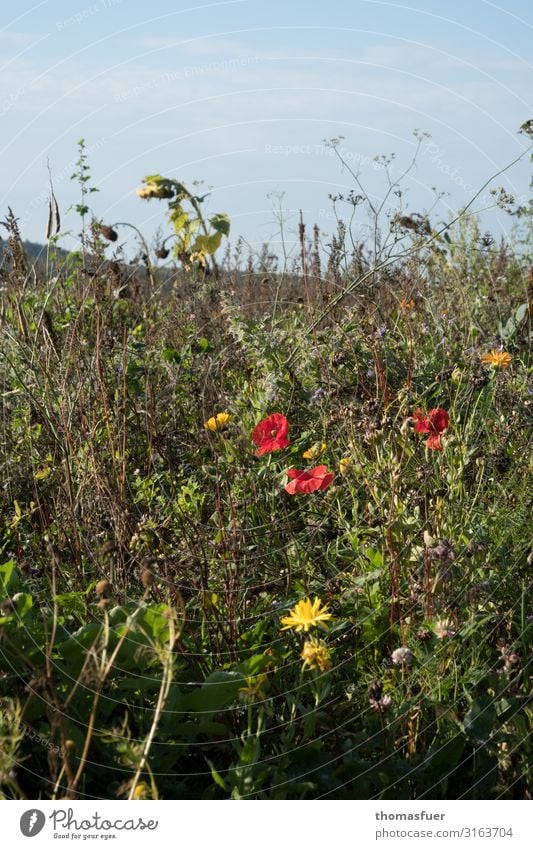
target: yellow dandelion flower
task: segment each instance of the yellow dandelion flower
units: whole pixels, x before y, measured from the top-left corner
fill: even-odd
[[[292,628],[299,632],[303,630],[306,632],[316,625],[325,628],[324,622],[332,618],[332,614],[328,610],[327,605],[322,606],[321,600],[316,596],[313,602],[308,598],[300,601],[290,610],[289,615],[282,618],[283,630]]]
[[[329,670],[332,666],[330,654],[329,650],[323,642],[312,639],[305,642],[300,656],[304,662],[311,670],[318,669],[322,672]]]
[[[220,431],[226,426],[230,419],[230,415],[225,412],[221,412],[210,418],[204,423],[204,427],[208,430],[212,432]]]
[[[313,460],[318,458],[322,454],[326,451],[327,447],[326,443],[322,442],[315,442],[310,448],[303,452],[303,458]]]
[[[497,349],[493,349],[489,352],[481,357],[481,361],[483,363],[499,369],[506,368],[511,364],[512,358],[506,351],[498,351]]]
[[[346,475],[349,471],[352,466],[352,461],[350,457],[345,457],[340,460],[339,465],[339,473],[342,475]]]

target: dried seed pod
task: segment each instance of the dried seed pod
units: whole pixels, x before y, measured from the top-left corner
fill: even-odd
[[[378,680],[371,683],[369,687],[369,699],[375,701],[379,701],[382,696],[383,686],[381,681]]]
[[[447,561],[454,561],[454,554],[451,541],[447,539],[443,539],[434,547],[429,549],[429,553],[432,558]]]
[[[118,238],[118,234],[114,228],[108,225],[100,224],[99,227],[99,231],[104,238],[111,242],[115,242]]]
[[[150,569],[146,568],[142,570],[140,577],[141,582],[144,588],[148,588],[148,587],[152,586],[155,580],[155,575]]]
[[[116,551],[117,547],[115,540],[108,540],[103,543],[100,549],[100,556],[103,557],[110,554],[115,551]]]
[[[95,592],[98,596],[105,597],[109,596],[112,592],[112,584],[107,580],[103,579],[98,581],[95,587]]]
[[[160,259],[166,259],[169,255],[170,251],[166,248],[162,246],[162,247],[157,248],[155,251],[155,255]]]

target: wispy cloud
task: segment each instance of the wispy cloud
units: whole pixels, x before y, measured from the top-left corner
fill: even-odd
[[[211,36],[192,37],[184,39],[165,37],[143,37],[135,42],[140,48],[151,50],[162,50],[178,48],[187,53],[195,55],[248,54],[253,50],[242,41],[226,38],[215,34]]]

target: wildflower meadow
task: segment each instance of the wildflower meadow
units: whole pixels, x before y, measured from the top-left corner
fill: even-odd
[[[302,215],[292,254],[249,249],[224,212],[205,212],[205,195],[177,180],[152,173],[131,198],[160,216],[162,232],[153,243],[134,229],[138,253],[128,256],[123,243],[132,226],[99,218],[84,141],[80,142],[79,203],[69,215],[79,233],[77,250],[61,251],[60,209],[51,194],[47,242],[38,261],[28,257],[15,210],[6,210],[2,228],[0,316],[1,449],[0,536],[0,795],[6,799],[531,799],[531,666],[533,629],[531,511],[531,322],[533,209],[494,189],[492,198],[509,216],[509,237],[495,239],[468,207],[440,222],[410,209],[394,176],[385,192],[398,208],[385,216],[360,188],[331,202],[348,210],[327,236]],[[353,216],[367,220],[369,238],[360,244],[350,236]]]

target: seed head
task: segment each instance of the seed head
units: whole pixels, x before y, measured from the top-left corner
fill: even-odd
[[[148,568],[144,568],[141,573],[140,579],[143,586],[145,588],[152,586],[155,580],[155,576],[153,572]]]
[[[98,581],[95,587],[95,592],[97,596],[104,597],[108,597],[112,592],[112,586],[110,582],[105,579],[101,579],[103,580]]]
[[[111,242],[115,242],[118,238],[118,234],[114,228],[108,225],[100,224],[98,229],[102,236],[107,240]]]

